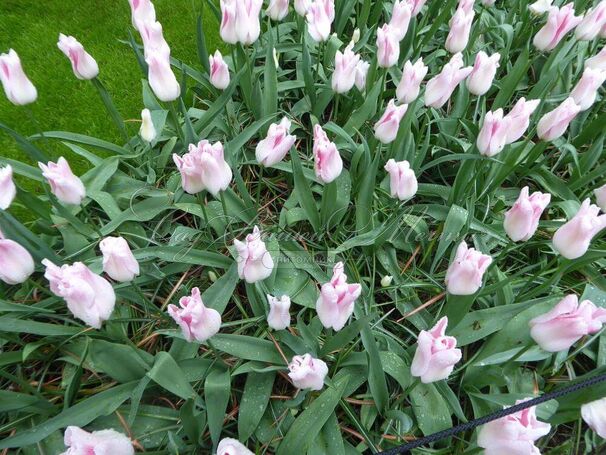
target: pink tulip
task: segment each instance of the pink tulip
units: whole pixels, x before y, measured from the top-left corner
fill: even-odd
[[[594,192],[596,198],[596,202],[603,212],[606,213],[606,184],[596,189]]]
[[[207,340],[219,332],[221,324],[221,316],[218,311],[206,307],[203,302],[199,288],[193,288],[190,296],[181,297],[179,301],[180,308],[172,304],[168,306],[168,313],[180,327],[185,338],[188,342],[197,341],[201,343]]]
[[[408,2],[411,6],[411,13],[413,17],[417,15],[418,15],[422,8],[425,4],[427,0],[407,0]]]
[[[237,0],[220,0],[220,6],[222,14],[222,18],[220,28],[220,35],[224,42],[231,44],[236,44],[238,41],[238,37],[236,20],[237,12]]]
[[[228,87],[230,82],[230,78],[229,69],[227,64],[224,60],[219,50],[217,50],[214,55],[209,56],[210,72],[210,81],[212,85],[216,88],[220,90],[224,90]]]
[[[156,22],[156,16],[155,9],[153,3],[149,0],[128,0],[131,8],[131,15],[133,27],[139,30],[142,24],[147,23]]]
[[[478,434],[478,446],[485,449],[485,455],[540,455],[540,451],[534,444],[535,441],[548,434],[551,428],[549,424],[538,421],[536,417],[536,405],[494,421],[488,423],[482,426]],[[519,404],[527,400],[518,400],[515,404]]]
[[[586,60],[584,64],[585,68],[589,68],[602,70],[606,70],[606,46],[603,46],[599,53],[592,57]]]
[[[456,348],[457,342],[456,338],[449,336],[445,336],[446,329],[448,324],[448,318],[443,316],[433,328],[428,331],[422,330],[419,334],[417,341],[417,348],[411,366],[411,374],[415,377],[419,377],[422,383],[426,384],[449,378],[448,377],[454,369],[454,365],[460,361],[462,357],[461,350]]]
[[[268,16],[273,20],[280,21],[286,17],[288,13],[289,5],[289,0],[271,0],[266,11]]]
[[[10,285],[24,283],[34,271],[35,266],[34,261],[30,253],[22,246],[18,243],[10,239],[6,239],[0,230],[0,280]]]
[[[473,67],[464,67],[463,58],[461,53],[456,53],[444,67],[440,73],[429,80],[426,87],[425,96],[425,105],[429,107],[439,108],[447,102],[459,83],[465,79],[472,71]]]
[[[85,188],[81,180],[76,176],[72,172],[68,162],[61,156],[56,163],[48,162],[47,165],[39,162],[38,165],[42,171],[43,176],[46,178],[51,188],[51,192],[63,203],[77,205],[81,203],[85,196]]]
[[[598,90],[606,79],[606,70],[595,69],[589,68],[585,68],[583,72],[582,76],[573,89],[570,94],[570,96],[580,107],[582,111],[589,109],[592,106],[596,99]]]
[[[418,97],[421,83],[428,71],[428,67],[424,63],[422,58],[420,57],[413,65],[409,59],[404,65],[402,77],[396,91],[397,98],[400,102],[408,104],[413,102]]]
[[[148,65],[148,78],[150,86],[157,97],[160,101],[168,102],[176,100],[180,95],[181,88],[171,68],[169,55],[167,55],[162,51],[153,50],[148,52],[145,59]]]
[[[405,160],[397,163],[394,159],[389,159],[384,168],[389,173],[390,179],[390,186],[391,196],[403,201],[412,198],[416,193],[418,189],[418,183],[414,172],[410,167],[409,162]]]
[[[355,70],[355,84],[359,91],[362,92],[366,89],[367,77],[370,66],[368,62],[360,60],[358,63]]]
[[[581,415],[586,424],[597,434],[603,439],[606,439],[606,397],[601,399],[584,404],[581,407]]]
[[[10,102],[16,105],[24,105],[32,103],[37,99],[37,91],[35,87],[25,74],[18,54],[11,48],[7,54],[0,54],[0,79],[7,97]]]
[[[498,109],[493,112],[491,111],[487,112],[484,118],[483,124],[478,136],[476,143],[480,154],[491,157],[496,155],[502,151],[507,142],[507,138],[509,125],[509,120],[504,118],[502,109]]]
[[[44,276],[49,280],[51,290],[54,294],[65,299],[68,308],[74,316],[94,328],[99,329],[104,321],[109,319],[115,306],[115,293],[110,283],[106,280],[93,272],[80,261],[70,265],[57,266],[47,259],[43,259],[42,263],[46,268]]]
[[[237,0],[236,3],[237,12],[236,19],[236,32],[238,37],[238,41],[244,45],[249,45],[254,43],[258,38],[260,34],[260,14],[263,4],[263,0]]]
[[[292,381],[295,387],[300,389],[321,390],[324,385],[324,379],[328,372],[328,368],[325,362],[319,359],[313,358],[310,353],[302,356],[294,356],[288,366],[289,370],[288,374]]]
[[[388,144],[392,142],[396,139],[401,121],[407,110],[408,105],[404,104],[396,107],[395,100],[391,99],[389,102],[384,114],[374,126],[375,137],[383,144]]]
[[[343,169],[343,161],[335,144],[330,141],[320,125],[318,123],[314,128],[314,142],[313,146],[314,162],[314,167],[316,176],[321,183],[329,183],[335,180],[341,173]]]
[[[0,209],[5,210],[9,208],[13,201],[16,195],[16,187],[13,180],[13,168],[9,165],[0,168]]]
[[[308,11],[309,7],[311,3],[311,0],[294,0],[294,7],[296,12],[301,16],[305,17]]]
[[[455,53],[462,52],[467,46],[469,40],[471,28],[475,14],[473,8],[467,9],[459,7],[456,11],[449,23],[450,28],[445,45],[446,50],[453,54]]]
[[[393,6],[392,17],[389,25],[393,33],[398,41],[403,40],[406,35],[412,15],[412,7],[408,0],[396,0]]]
[[[152,22],[144,22],[140,23],[139,31],[143,42],[145,59],[150,55],[156,55],[163,56],[163,58],[168,60],[170,56],[170,48],[163,35],[163,29],[161,23],[156,21]]]
[[[333,269],[333,275],[330,281],[322,285],[320,295],[316,303],[316,309],[320,320],[325,328],[332,328],[336,331],[341,330],[345,325],[352,314],[354,309],[354,303],[361,293],[361,284],[347,284],[347,277],[344,273],[344,266],[342,262],[338,262]]]
[[[577,26],[581,21],[583,17],[575,16],[574,3],[569,3],[560,8],[554,6],[550,7],[547,22],[535,36],[533,42],[534,46],[541,51],[550,51],[554,49],[565,35]]]
[[[508,236],[514,241],[527,241],[533,236],[537,229],[540,218],[543,212],[550,202],[552,194],[536,192],[529,196],[529,189],[527,186],[522,189],[518,198],[512,207],[505,215],[504,224],[504,228]]]
[[[467,87],[470,93],[479,96],[483,95],[488,92],[488,91],[492,85],[496,72],[499,67],[500,53],[493,53],[490,57],[484,52],[480,50],[476,56],[473,68],[466,82]]]
[[[595,39],[606,24],[606,0],[603,0],[593,8],[590,8],[579,23],[575,30],[575,37],[580,40],[591,40]]]
[[[576,104],[575,100],[571,97],[569,97],[557,107],[553,110],[543,115],[539,121],[537,128],[538,137],[542,140],[547,141],[551,141],[558,138],[564,134],[570,123],[577,115],[581,111],[581,107]]]
[[[606,309],[596,307],[590,300],[585,300],[579,304],[577,296],[572,294],[562,299],[552,310],[531,320],[529,324],[531,328],[530,334],[534,341],[544,350],[550,352],[558,352],[567,350],[584,336],[596,333],[601,330],[602,326],[606,321]]]
[[[388,68],[397,64],[400,53],[400,45],[395,31],[389,24],[385,24],[377,30],[377,58],[379,67]]]
[[[103,270],[114,280],[120,282],[128,282],[133,280],[140,272],[139,265],[125,239],[121,237],[106,237],[100,243],[100,248],[103,255]]]
[[[274,261],[267,249],[266,245],[262,240],[259,228],[255,226],[252,233],[247,235],[244,242],[234,239],[234,245],[238,255],[237,261],[239,277],[249,283],[253,283],[264,280],[270,276],[274,268]]]
[[[528,6],[529,10],[536,16],[540,16],[548,12],[552,4],[553,0],[538,0]]]
[[[291,301],[289,297],[285,295],[279,298],[267,294],[267,298],[270,308],[267,320],[269,327],[275,330],[283,330],[289,327],[291,318],[289,311],[291,305]]]
[[[576,259],[584,255],[589,248],[591,240],[603,229],[606,228],[606,214],[598,216],[600,210],[598,206],[592,205],[588,197],[583,202],[577,214],[570,220],[559,228],[554,235],[553,240],[553,245],[556,251],[564,257],[568,259]]]
[[[241,443],[237,440],[232,438],[223,438],[219,443],[217,449],[217,455],[254,455],[254,453]]]
[[[334,0],[314,0],[309,5],[306,15],[307,24],[309,33],[313,40],[317,42],[322,42],[328,40],[331,31],[331,27],[335,17],[335,9]]]
[[[135,453],[131,440],[123,434],[112,429],[94,431],[90,433],[76,426],[68,426],[65,431],[64,436],[64,443],[69,449],[62,455],[100,455],[105,454],[110,455],[134,455]]]
[[[268,132],[267,137],[258,143],[256,149],[256,158],[259,163],[266,167],[272,166],[283,160],[295,143],[297,137],[289,134],[291,123],[285,116],[279,124],[274,123],[270,125]]]
[[[521,138],[528,128],[530,121],[530,117],[534,112],[540,103],[540,100],[526,100],[523,96],[516,103],[512,110],[503,118],[508,120],[507,140],[506,143],[509,144],[514,142]]]
[[[70,60],[74,74],[78,79],[85,80],[89,80],[95,78],[99,73],[99,68],[97,63],[91,55],[85,51],[84,47],[73,37],[60,34],[59,37],[58,47]]]
[[[445,281],[449,293],[453,295],[472,295],[476,293],[482,285],[483,276],[489,266],[492,262],[492,258],[472,248],[468,248],[464,240],[458,246],[455,257],[449,266],[446,274]]]
[[[360,61],[360,56],[353,52],[353,42],[348,45],[343,53],[341,51],[337,50],[335,57],[335,69],[332,76],[332,90],[340,94],[346,93],[353,88],[356,80],[356,70]]]
[[[457,9],[460,9],[468,13],[472,11],[474,7],[475,0],[459,0],[458,2]]]
[[[202,140],[196,145],[190,144],[187,153],[182,157],[173,153],[173,159],[181,174],[182,180],[182,186],[185,191],[190,194],[196,194],[205,190],[216,197],[220,191],[225,191],[229,186],[233,175],[231,170],[224,157],[223,145],[219,142],[212,145],[206,140]]]

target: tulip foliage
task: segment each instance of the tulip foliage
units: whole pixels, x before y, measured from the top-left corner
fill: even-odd
[[[200,19],[191,56],[172,53],[151,0],[129,0],[133,18],[128,43],[142,71],[142,116],[136,129],[122,119],[103,83],[103,67],[76,37],[60,34],[58,46],[75,74],[66,84],[94,84],[125,141],[114,143],[68,131],[46,131],[24,138],[17,125],[1,125],[29,158],[23,162],[0,157],[0,448],[25,453],[156,453],[345,455],[378,452],[550,391],[554,385],[606,372],[606,252],[605,55],[606,1],[555,2],[498,1],[242,0],[203,1],[203,14],[215,18],[224,47],[208,50]],[[521,412],[454,439],[434,442],[435,453],[602,453],[605,448],[604,384]],[[17,48],[0,56],[0,81],[14,109],[27,109],[41,94],[26,72],[36,61],[21,61]],[[89,163],[88,171],[78,176],[68,162],[77,156]]]

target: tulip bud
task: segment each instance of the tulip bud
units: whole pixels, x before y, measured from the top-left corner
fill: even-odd
[[[579,24],[582,19],[582,16],[575,16],[574,4],[569,3],[560,8],[554,6],[550,7],[547,22],[537,33],[533,39],[533,43],[536,48],[542,51],[549,51],[553,50],[565,35]]]
[[[507,138],[506,143],[510,144],[516,141],[523,136],[529,125],[530,121],[530,116],[534,113],[540,102],[540,100],[530,100],[526,101],[526,99],[522,97],[515,105],[511,111],[503,118],[508,121]]]
[[[215,283],[217,280],[218,279],[216,274],[212,270],[208,272],[208,276],[211,283]]]
[[[386,109],[383,115],[380,119],[374,126],[375,137],[383,144],[388,144],[392,142],[396,139],[401,121],[407,110],[408,106],[407,103],[396,107],[395,100],[390,100]]]
[[[78,79],[85,80],[89,80],[95,78],[99,73],[98,65],[94,58],[90,54],[86,52],[83,46],[73,37],[60,34],[59,37],[58,47],[70,60],[74,74]]]
[[[482,0],[481,3],[485,6],[493,6],[495,4],[496,0]]]
[[[332,89],[337,93],[341,94],[346,93],[353,88],[356,80],[356,71],[357,67],[360,62],[360,56],[352,51],[353,43],[349,44],[344,51],[345,52],[337,51],[335,57],[335,69],[332,76]]]
[[[504,224],[504,228],[508,236],[514,241],[527,241],[533,236],[538,227],[539,220],[543,212],[550,202],[552,194],[536,192],[529,196],[529,189],[527,186],[522,189],[518,198],[512,207],[505,215]]]
[[[185,191],[190,194],[196,194],[202,191],[206,190],[216,197],[219,192],[227,189],[231,181],[233,175],[231,169],[224,158],[224,153],[223,146],[220,141],[212,145],[206,140],[202,140],[196,145],[190,144],[187,153],[181,157],[177,154],[173,154],[173,159],[182,176],[182,186]]]
[[[283,160],[293,146],[296,140],[296,136],[289,134],[291,123],[285,116],[279,124],[274,123],[270,125],[268,132],[267,137],[258,143],[256,149],[256,158],[259,163],[266,167],[272,166]]]
[[[565,297],[550,311],[533,319],[529,323],[531,328],[530,334],[534,341],[544,350],[550,352],[556,352],[565,351],[584,336],[596,333],[601,330],[602,326],[606,321],[606,309],[597,307],[587,299],[579,304],[577,296],[572,294]]]
[[[528,6],[529,10],[534,14],[538,16],[540,16],[548,12],[552,4],[553,0],[538,0]]]
[[[333,275],[330,281],[322,285],[320,295],[316,303],[316,309],[320,320],[325,328],[332,328],[336,331],[341,330],[345,325],[352,314],[354,309],[354,303],[361,293],[361,284],[347,284],[347,277],[344,272],[344,266],[342,262],[338,262],[333,269]]]
[[[236,44],[238,41],[237,26],[236,24],[237,8],[236,4],[238,0],[220,0],[220,6],[222,14],[222,18],[220,28],[220,35],[224,42],[231,44]]]
[[[241,443],[237,440],[232,438],[223,438],[219,443],[217,449],[217,455],[254,455],[254,453],[248,449]]]
[[[307,9],[306,17],[309,33],[313,40],[317,42],[322,42],[329,39],[331,31],[331,26],[335,17],[335,9],[334,0],[314,0],[309,5]]]
[[[16,195],[16,187],[13,181],[13,168],[9,165],[0,168],[0,209],[5,210],[9,208],[13,201]]]
[[[475,14],[473,8],[467,9],[459,7],[456,11],[449,23],[450,28],[445,45],[446,50],[454,54],[463,51],[468,45],[471,28]]]
[[[224,60],[219,50],[217,50],[214,55],[209,56],[210,72],[210,81],[212,85],[216,88],[220,90],[224,90],[228,87],[230,82],[230,78],[229,69],[227,64]]]
[[[448,318],[443,316],[433,328],[428,331],[422,330],[419,334],[417,341],[417,348],[411,366],[411,372],[412,376],[419,377],[422,383],[426,384],[445,379],[452,373],[455,364],[461,360],[462,356],[461,350],[456,348],[457,342],[456,337],[446,336],[445,334],[448,323]]]
[[[268,294],[267,293],[267,298],[270,308],[267,320],[269,327],[275,330],[283,330],[289,327],[291,318],[289,311],[291,301],[289,297],[285,295],[280,298],[274,297]]]
[[[571,97],[569,97],[557,107],[553,110],[543,115],[539,121],[537,128],[538,137],[542,140],[547,141],[551,141],[558,138],[563,135],[571,122],[581,110],[580,106],[576,104],[575,100]]]
[[[180,86],[170,66],[170,57],[162,52],[154,51],[150,51],[145,59],[148,65],[148,77],[150,86],[157,97],[162,101],[168,102],[176,100],[180,95]]]
[[[309,7],[311,3],[311,0],[294,0],[294,7],[296,12],[301,16],[305,17],[308,11]]]
[[[468,248],[466,243],[463,241],[458,246],[455,257],[449,266],[446,274],[445,281],[449,293],[453,295],[472,295],[476,293],[482,285],[482,278],[492,261],[491,257],[475,250],[474,248]]]
[[[404,65],[402,77],[396,91],[397,98],[400,102],[408,104],[414,101],[418,97],[421,83],[428,71],[428,67],[424,63],[421,56],[413,65],[409,59]]]
[[[69,448],[63,455],[105,454],[118,455],[134,455],[135,453],[131,440],[125,435],[112,429],[101,430],[90,433],[76,426],[68,426],[65,431],[64,436],[64,445]]]
[[[358,28],[356,28],[353,33],[352,37],[352,41],[355,45],[360,39],[360,29]]]
[[[600,210],[598,206],[592,205],[588,197],[583,202],[579,210],[575,216],[556,231],[553,238],[553,245],[556,251],[564,257],[568,259],[576,259],[584,255],[587,251],[594,236],[598,234],[602,229],[606,228],[606,214],[598,216]]]
[[[131,10],[132,26],[139,30],[142,24],[156,22],[156,15],[154,6],[151,0],[129,0]]]
[[[236,7],[237,11],[236,20],[236,33],[238,37],[238,41],[244,45],[249,45],[254,43],[258,38],[260,34],[260,12],[263,5],[263,0],[236,0]]]
[[[74,316],[94,328],[99,329],[104,321],[109,319],[115,306],[115,293],[110,283],[106,280],[93,272],[80,261],[70,265],[57,266],[47,259],[43,259],[42,264],[47,268],[44,275],[49,282],[51,291],[56,295],[65,299],[68,308]]]
[[[584,64],[585,68],[589,68],[602,70],[606,70],[606,46],[604,46],[599,53],[592,57],[586,60]]]
[[[274,47],[272,53],[274,61],[276,68],[278,68],[280,67],[279,58],[279,54],[278,54],[276,49]]]
[[[483,95],[488,92],[493,82],[496,72],[499,67],[500,54],[498,53],[493,54],[489,57],[485,52],[480,51],[476,56],[473,68],[466,82],[467,87],[470,93],[479,96]]]
[[[288,13],[289,0],[270,0],[269,6],[266,10],[268,16],[273,20],[280,21],[286,17]]]
[[[379,67],[388,68],[397,64],[400,53],[400,44],[397,35],[389,24],[385,24],[377,30],[377,58]]]
[[[0,230],[0,280],[10,285],[24,283],[34,271],[35,266],[34,261],[30,253],[22,246],[16,242],[10,239],[6,239]]]
[[[145,141],[151,143],[156,137],[157,133],[154,126],[151,115],[151,112],[147,108],[142,110],[141,114],[142,122],[139,132],[140,137]]]
[[[606,213],[606,184],[595,190],[594,191],[595,196],[597,205],[601,208],[604,213]]]
[[[483,124],[478,136],[476,143],[480,154],[491,157],[501,152],[506,144],[509,125],[509,120],[504,118],[502,109],[498,109],[492,113],[491,111],[487,112],[484,118]]]
[[[37,91],[35,87],[25,74],[18,54],[11,48],[7,54],[0,54],[0,79],[7,97],[10,102],[16,105],[24,105],[32,103],[37,99]]]
[[[316,176],[321,183],[329,183],[336,179],[341,173],[343,169],[343,161],[335,144],[330,141],[320,125],[318,123],[314,128],[314,142],[313,146],[314,162],[314,167]]]
[[[390,184],[391,196],[403,201],[412,198],[416,193],[418,189],[418,183],[414,172],[410,167],[409,162],[405,160],[397,163],[394,159],[390,159],[386,164],[384,168],[390,175]]]
[[[370,66],[368,62],[360,60],[355,69],[355,84],[359,91],[362,92],[366,89],[367,77]]]
[[[114,280],[120,282],[128,282],[133,280],[140,272],[138,263],[125,239],[121,237],[106,237],[100,243],[100,248],[103,255],[103,270]]]
[[[444,67],[440,73],[429,80],[426,87],[425,96],[425,105],[429,107],[439,108],[446,103],[460,82],[466,78],[472,71],[473,67],[463,67],[463,59],[461,53],[456,53]]]
[[[599,400],[584,404],[581,407],[581,415],[586,424],[597,434],[603,439],[606,439],[606,397]]]
[[[575,37],[579,40],[587,40],[587,41],[595,39],[606,24],[606,1],[604,0],[597,4],[594,8],[590,8],[579,23],[575,30]]]
[[[585,68],[581,77],[571,92],[570,95],[580,107],[582,111],[588,109],[592,106],[596,99],[598,90],[602,84],[606,81],[606,70],[595,69],[589,68]]]
[[[408,2],[411,6],[412,8],[411,13],[413,17],[417,15],[418,15],[422,8],[425,4],[427,0],[408,0]]]
[[[397,40],[400,41],[406,36],[412,14],[412,9],[409,0],[396,0],[393,6],[392,17],[389,25]]]
[[[393,277],[389,275],[385,275],[381,280],[381,286],[385,288],[390,286],[392,284],[393,278]]]
[[[61,156],[56,163],[48,162],[47,165],[39,162],[38,165],[51,188],[51,192],[58,198],[60,202],[67,204],[80,205],[86,194],[85,188],[81,180],[76,176],[72,172],[68,162]]]
[[[189,343],[195,340],[201,343],[207,340],[216,334],[220,330],[221,322],[221,316],[218,311],[211,308],[207,308],[203,303],[199,288],[193,288],[190,296],[181,297],[179,301],[180,308],[172,304],[168,306],[168,313],[180,327],[185,338]]]
[[[270,276],[274,268],[274,262],[265,244],[261,238],[261,234],[259,228],[255,226],[252,233],[247,235],[244,242],[234,239],[234,245],[238,255],[237,260],[238,271],[239,277],[249,283],[253,283],[264,280]]]
[[[294,386],[300,389],[321,390],[324,385],[324,379],[328,372],[328,368],[325,362],[319,359],[313,358],[310,353],[302,356],[294,356],[292,360],[288,366],[289,370],[289,376],[293,382]]]

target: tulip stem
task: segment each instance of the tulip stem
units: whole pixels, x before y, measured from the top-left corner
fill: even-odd
[[[333,121],[336,123],[338,123],[338,116],[340,100],[340,94],[337,93],[335,96],[335,103],[333,117]]]
[[[174,101],[168,103],[169,107],[169,111],[171,115],[177,135],[181,141],[184,146],[186,146],[187,145],[181,128],[175,102]]]
[[[48,139],[44,134],[40,125],[36,119],[29,105],[23,106],[23,107],[26,114],[30,120],[34,125],[39,134],[43,139],[46,145],[48,145]]]
[[[124,122],[120,114],[116,108],[111,97],[109,93],[102,83],[99,79],[95,77],[91,81],[97,90],[110,116],[120,132],[126,144],[129,142],[129,137],[127,132],[125,126]]]
[[[89,224],[92,225],[93,229],[97,234],[101,239],[103,236],[100,230],[97,225],[93,221],[91,213],[90,213],[85,204],[81,204],[80,206],[83,213]]]
[[[209,222],[208,215],[206,209],[202,192],[200,192],[196,194],[198,201],[199,205],[200,204],[204,222],[205,222],[205,227],[209,227]]]
[[[226,226],[229,233],[231,234],[231,223],[230,218],[228,214],[227,209],[225,197],[225,192],[221,190],[220,195],[219,195],[223,211],[226,222]]]

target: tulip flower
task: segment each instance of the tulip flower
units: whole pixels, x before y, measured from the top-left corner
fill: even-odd
[[[599,53],[592,57],[586,60],[584,64],[585,68],[590,68],[595,69],[606,70],[606,46],[604,46]]]
[[[538,421],[536,417],[536,406],[532,406],[510,415],[490,422],[482,426],[479,432],[477,445],[485,449],[485,455],[497,455],[501,454],[536,455],[540,454],[539,450],[534,444],[535,441],[549,433],[551,426],[546,423]],[[517,400],[516,404],[522,403],[527,400]]]
[[[398,37],[394,29],[389,24],[385,24],[377,30],[377,58],[379,67],[388,68],[397,64],[400,53],[400,46]]]
[[[445,379],[452,373],[455,364],[461,360],[462,356],[461,350],[456,348],[457,342],[456,338],[444,335],[448,324],[448,318],[443,316],[433,328],[428,331],[422,330],[419,334],[417,341],[417,348],[411,366],[411,374],[415,377],[419,377],[422,383],[426,384]]]
[[[564,36],[581,22],[582,17],[576,16],[573,3],[568,3],[560,8],[553,6],[550,7],[547,22],[537,33],[533,39],[533,43],[536,48],[542,51],[550,51],[554,49]]]
[[[95,60],[74,37],[60,34],[58,44],[59,49],[69,58],[74,73],[77,78],[83,80],[89,80],[95,78],[99,73],[99,68],[97,63]]]
[[[48,279],[51,291],[56,295],[65,299],[68,308],[74,316],[94,328],[99,329],[104,321],[109,319],[115,306],[115,294],[111,285],[108,281],[92,272],[87,266],[80,262],[59,267],[46,258],[41,262],[46,268],[44,276]]]
[[[241,443],[237,440],[232,438],[223,438],[219,443],[217,449],[217,455],[254,455],[254,453],[247,448]]]
[[[289,5],[289,0],[271,0],[266,10],[268,16],[272,19],[276,21],[280,21],[286,17],[288,13]]]
[[[540,218],[543,212],[550,202],[551,198],[551,194],[547,193],[535,192],[529,196],[529,189],[527,186],[522,189],[518,198],[512,207],[505,215],[504,224],[504,228],[507,234],[514,242],[521,241],[527,241],[533,236],[537,229]]]
[[[114,280],[120,282],[128,282],[133,280],[140,272],[139,265],[125,239],[121,237],[106,237],[100,243],[100,248],[103,255],[103,270]]]
[[[296,136],[289,134],[291,123],[285,116],[279,124],[275,123],[271,124],[268,131],[267,137],[258,143],[256,149],[256,158],[259,163],[266,167],[272,166],[283,160],[293,146],[296,140]]]
[[[353,88],[356,80],[356,70],[360,61],[360,56],[353,52],[353,42],[348,45],[343,53],[341,51],[337,50],[335,57],[335,69],[332,76],[332,90],[340,94],[346,93]]]
[[[529,10],[535,15],[540,16],[548,12],[552,4],[553,0],[538,0],[528,6]]]
[[[570,123],[577,115],[581,110],[581,108],[572,97],[569,97],[557,107],[553,110],[542,116],[537,126],[537,134],[541,140],[550,141],[558,138],[564,134]]]
[[[336,331],[341,330],[345,325],[352,314],[354,309],[354,303],[361,293],[361,284],[347,284],[347,277],[344,272],[344,266],[342,262],[338,262],[333,269],[333,275],[330,281],[322,285],[319,298],[316,303],[316,309],[320,320],[325,328],[332,328]]]
[[[408,2],[411,6],[411,14],[413,17],[417,15],[418,15],[422,8],[425,4],[427,0],[407,0]]]
[[[397,163],[394,159],[389,159],[384,168],[389,173],[390,179],[390,186],[391,196],[402,201],[412,198],[416,193],[418,189],[418,183],[414,172],[410,167],[409,162],[405,160]]]
[[[455,257],[449,266],[446,274],[445,281],[449,293],[453,295],[472,295],[476,293],[482,285],[482,279],[484,274],[492,262],[492,258],[472,248],[468,248],[464,240],[458,246]]]
[[[458,3],[457,9],[461,9],[468,13],[473,10],[474,6],[475,0],[459,0]]]
[[[558,352],[567,350],[584,336],[594,334],[601,330],[602,326],[606,321],[606,309],[596,307],[590,300],[585,300],[579,304],[577,296],[572,294],[562,299],[552,310],[531,320],[529,324],[531,328],[530,334],[534,341],[544,350],[548,352]]]
[[[596,99],[598,90],[606,79],[606,70],[595,69],[591,68],[585,68],[581,77],[569,95],[580,107],[582,111],[589,109],[592,106]]]
[[[606,213],[606,184],[595,190],[594,191],[595,196],[597,205],[599,206],[604,213]]]
[[[606,24],[606,0],[603,0],[593,8],[590,8],[586,13],[575,29],[575,37],[579,40],[591,40],[595,39]]]
[[[440,73],[429,80],[426,87],[425,96],[425,105],[429,107],[439,108],[446,103],[460,82],[466,78],[472,71],[473,67],[464,67],[463,58],[461,53],[456,53],[444,67]]]
[[[398,41],[401,41],[406,35],[412,15],[412,7],[409,2],[409,0],[396,0],[393,6],[391,21],[389,23],[390,28]]]
[[[321,390],[324,385],[324,379],[328,372],[328,368],[325,362],[319,359],[313,358],[310,353],[302,356],[294,356],[288,366],[289,372],[288,374],[293,382],[294,386],[300,389]]]
[[[568,259],[576,259],[584,255],[587,251],[594,236],[598,234],[602,229],[606,228],[606,214],[598,216],[600,210],[598,206],[592,205],[588,197],[583,202],[579,210],[575,216],[556,231],[553,238],[553,245],[556,251],[564,257]]]
[[[530,117],[534,112],[540,103],[540,100],[527,100],[523,97],[518,101],[510,112],[504,117],[508,122],[507,138],[506,143],[509,144],[514,142],[521,138],[528,128],[530,121]]]
[[[170,57],[161,51],[150,51],[145,59],[148,65],[148,78],[150,86],[159,100],[167,102],[176,100],[180,95],[181,88],[170,66]]]
[[[237,264],[239,277],[249,283],[254,283],[268,278],[272,273],[274,266],[274,261],[261,237],[259,228],[255,226],[252,233],[247,235],[244,242],[234,238],[234,245],[238,255],[237,260]]]
[[[601,399],[584,404],[581,407],[581,415],[586,424],[603,439],[606,439],[606,397]]]
[[[24,283],[34,271],[35,266],[34,261],[30,253],[22,246],[13,240],[5,238],[0,230],[0,280],[10,285]]]
[[[313,40],[317,42],[322,42],[328,40],[331,31],[331,27],[335,17],[335,9],[334,0],[314,0],[309,5],[307,9],[306,17],[309,33]]]
[[[228,87],[230,82],[230,78],[229,69],[227,64],[224,60],[220,51],[218,49],[214,55],[209,56],[210,72],[210,81],[212,85],[216,88],[220,90],[224,90]]]
[[[236,19],[236,33],[238,37],[238,41],[244,45],[249,45],[254,43],[258,38],[260,34],[260,12],[263,5],[263,0],[237,0],[236,3],[237,12]]]
[[[311,3],[311,0],[294,0],[294,7],[296,12],[301,16],[305,17],[308,11],[309,7]]]
[[[334,142],[329,141],[328,137],[319,124],[314,127],[314,142],[313,146],[314,162],[314,167],[316,176],[321,183],[329,183],[336,179],[341,173],[343,169],[343,162],[338,150]]]
[[[380,282],[381,286],[385,288],[391,286],[393,280],[393,276],[389,275],[387,275],[383,277]]]
[[[86,194],[85,188],[81,180],[76,176],[72,172],[68,162],[61,156],[56,163],[48,162],[46,165],[39,162],[38,165],[51,188],[51,192],[63,203],[77,205],[81,203]]]
[[[222,14],[222,18],[220,26],[220,35],[224,42],[231,44],[236,44],[238,41],[238,37],[236,20],[237,12],[237,2],[240,0],[220,0],[220,6]]]
[[[384,114],[374,126],[375,137],[383,144],[388,144],[392,142],[396,139],[401,121],[407,110],[408,105],[404,104],[396,107],[395,100],[391,99],[389,102]]]
[[[454,54],[461,52],[466,48],[469,41],[469,39],[471,28],[475,14],[473,8],[466,9],[459,6],[449,23],[450,28],[445,45],[446,50]]]
[[[0,209],[5,210],[9,208],[13,201],[16,195],[16,187],[13,180],[13,168],[9,165],[0,168]]]
[[[190,144],[187,153],[181,157],[177,154],[173,154],[173,159],[182,176],[182,186],[185,191],[190,194],[196,194],[205,190],[217,197],[218,193],[227,189],[231,181],[233,174],[224,157],[224,151],[223,146],[220,141],[212,145],[206,140],[202,140],[196,145]]]
[[[199,288],[193,288],[190,296],[185,296],[180,298],[179,303],[180,307],[172,304],[168,306],[168,313],[180,327],[185,338],[189,342],[196,341],[201,343],[207,340],[216,334],[220,330],[221,322],[221,316],[218,311],[206,307],[203,302]]]
[[[428,67],[424,63],[422,58],[420,57],[413,65],[410,60],[406,61],[403,70],[402,77],[397,87],[396,94],[398,101],[408,104],[414,101],[419,95],[421,83],[428,71]]]
[[[145,141],[150,143],[156,138],[157,134],[156,130],[153,123],[150,110],[146,108],[142,110],[141,114],[142,122],[139,132],[140,137]]]
[[[282,330],[289,327],[291,318],[289,312],[291,301],[289,297],[285,295],[279,298],[267,294],[267,298],[270,308],[267,320],[269,327],[275,330]]]
[[[479,96],[483,95],[488,92],[493,82],[496,72],[499,67],[500,53],[493,53],[490,57],[484,52],[480,50],[476,56],[473,68],[466,82],[467,87],[470,93]]]
[[[139,30],[142,24],[156,22],[156,15],[154,6],[151,0],[128,0],[131,8],[131,16],[133,27]]]
[[[37,91],[35,87],[25,74],[18,54],[11,48],[7,54],[0,54],[0,79],[7,97],[10,102],[16,105],[24,105],[32,103],[37,99]]]
[[[146,58],[151,54],[159,55],[168,60],[170,56],[170,48],[163,35],[163,30],[162,26],[159,22],[155,21],[153,22],[145,22],[140,24],[139,31],[143,42],[144,50],[144,57]]]
[[[509,120],[504,118],[502,109],[498,109],[493,112],[491,111],[487,112],[484,118],[482,127],[479,133],[476,143],[480,154],[490,157],[494,156],[501,152],[506,144],[509,125]]]
[[[358,63],[355,70],[355,84],[359,91],[362,92],[366,89],[367,77],[370,66],[368,62],[360,60]]]
[[[64,436],[64,443],[68,450],[62,455],[99,455],[103,454],[120,455],[134,455],[135,453],[131,440],[125,435],[112,429],[89,432],[75,426],[68,426],[65,431]]]

